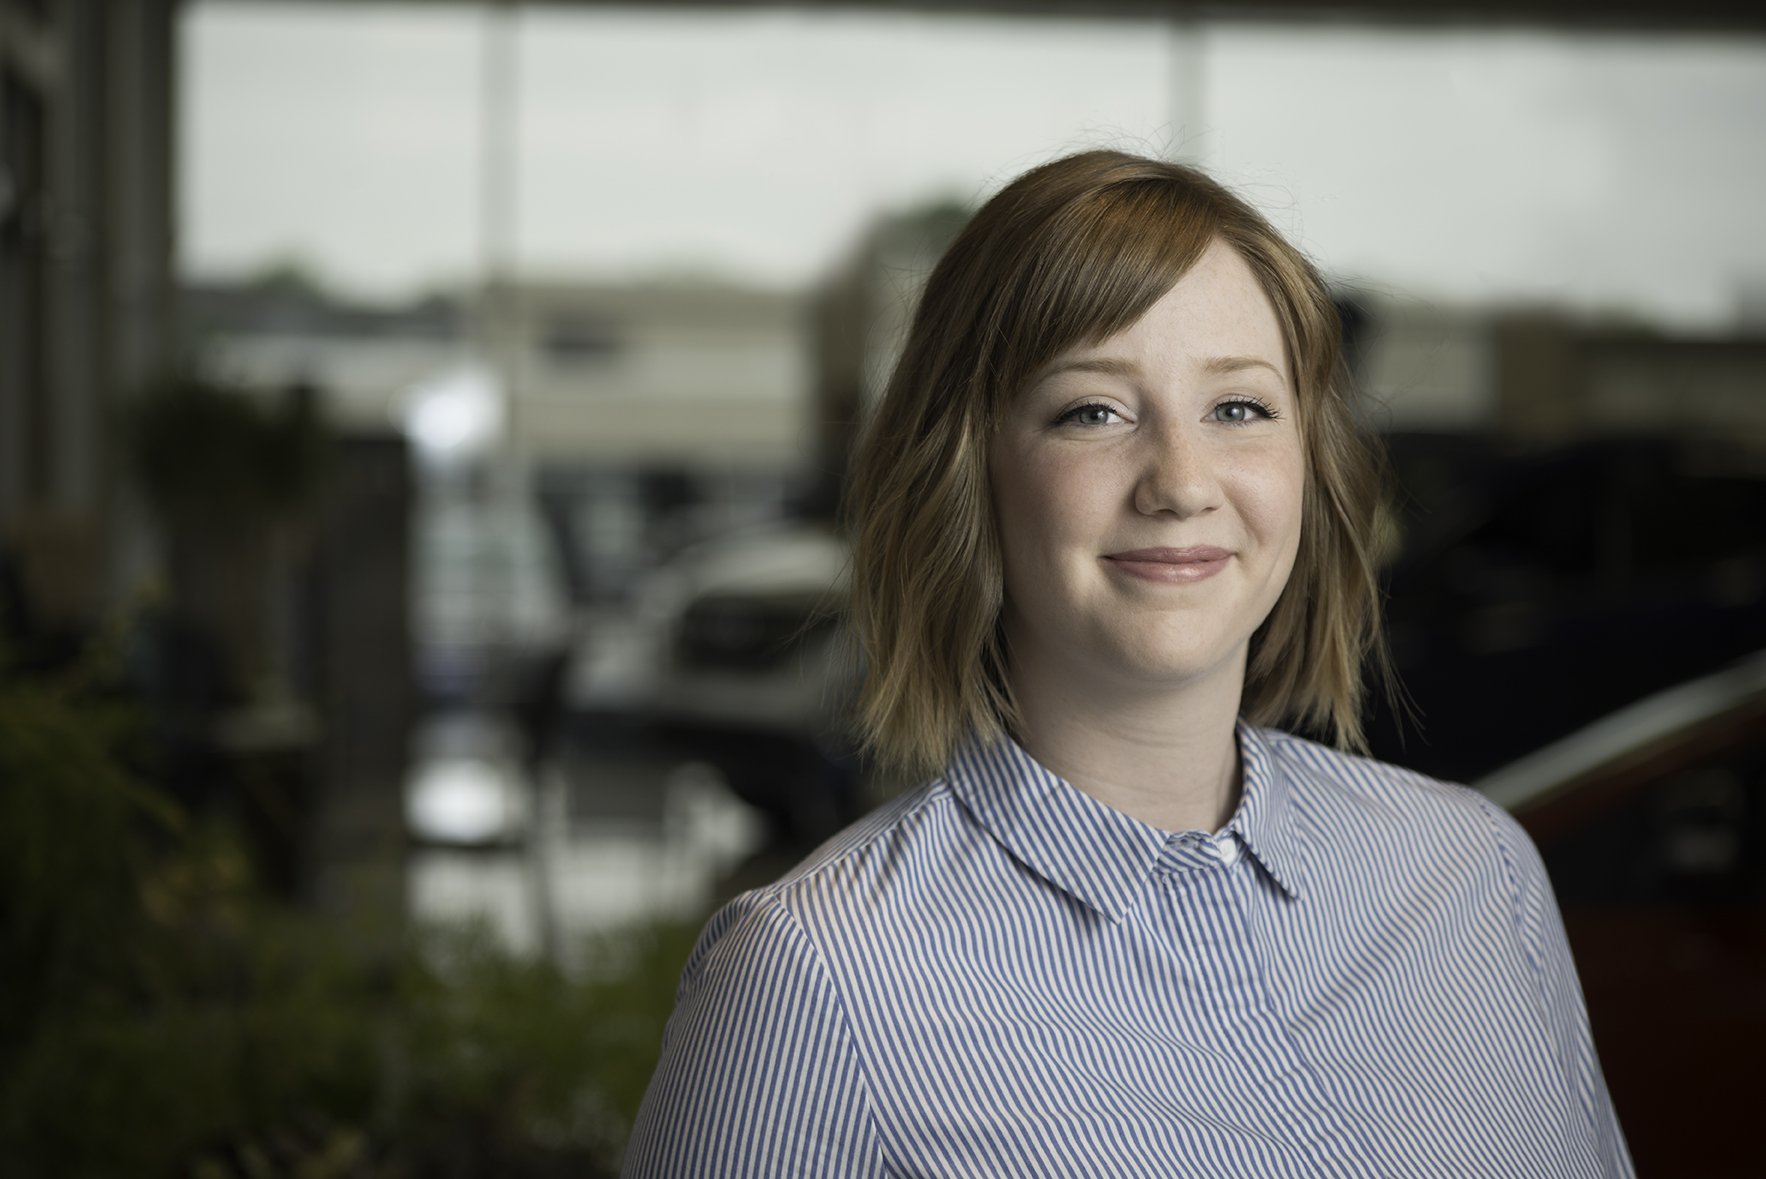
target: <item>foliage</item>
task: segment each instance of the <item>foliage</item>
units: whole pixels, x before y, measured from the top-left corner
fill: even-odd
[[[0,985],[0,1153],[9,1175],[115,1176],[276,1174],[398,1176],[611,1174],[649,1073],[695,925],[662,926],[598,940],[588,948],[586,978],[514,956],[481,930],[408,931],[365,940],[265,898],[232,832],[194,822],[129,769],[127,711],[82,684],[20,681],[0,671]]]
[[[133,475],[155,511],[166,521],[211,526],[247,526],[288,516],[313,495],[326,462],[325,431],[312,395],[287,395],[274,403],[185,371],[166,376],[136,399],[124,417],[124,444]]]
[[[449,1146],[441,1155],[457,1160],[488,1148],[505,1160],[540,1147],[581,1161],[575,1174],[614,1169],[655,1060],[662,1029],[673,1003],[675,984],[697,931],[696,926],[662,925],[599,938],[590,949],[597,966],[587,979],[574,979],[550,963],[513,958],[482,929],[434,931],[424,941],[426,953],[410,964],[401,993],[407,1003],[401,1057],[408,1074],[403,1116],[422,1141]]]
[[[129,737],[128,714],[77,678],[32,684],[0,670],[0,962],[0,1055],[9,1059],[58,995],[99,992],[113,980],[127,975],[138,949],[135,882],[144,870],[143,824],[174,829],[180,816],[156,794],[134,781],[122,765],[118,753]]]

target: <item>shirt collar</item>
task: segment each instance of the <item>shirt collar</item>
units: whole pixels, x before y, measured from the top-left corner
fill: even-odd
[[[965,743],[954,756],[945,777],[953,791],[988,832],[1026,866],[1113,921],[1120,921],[1144,893],[1144,884],[1172,835],[1101,803],[1040,764],[1008,736],[995,744]],[[1242,722],[1236,726],[1244,785],[1239,806],[1223,831],[1232,831],[1259,864],[1291,898],[1299,896],[1299,854],[1288,783],[1262,732]]]
[[[1240,720],[1237,726],[1243,788],[1240,803],[1228,827],[1237,833],[1247,849],[1290,898],[1297,899],[1301,893],[1301,847],[1293,785],[1285,773],[1282,761],[1272,754],[1267,733]]]

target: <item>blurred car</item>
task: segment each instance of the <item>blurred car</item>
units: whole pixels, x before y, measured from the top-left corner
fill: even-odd
[[[1385,573],[1388,635],[1403,689],[1416,711],[1415,724],[1375,694],[1368,736],[1375,755],[1451,780],[1470,780],[1659,688],[1699,675],[1766,644],[1766,473],[1758,456],[1743,450],[1651,438],[1605,439],[1514,457],[1487,443],[1391,438],[1401,488],[1425,490],[1401,518],[1399,553]]]
[[[843,717],[858,677],[843,648],[838,622],[846,594],[847,544],[830,528],[810,523],[774,523],[687,545],[639,586],[632,614],[621,623],[599,624],[580,650],[569,692],[573,714],[636,711],[667,753],[712,764],[736,794],[763,812],[782,838],[809,839],[832,830],[855,813],[857,783]]]
[[[1766,1058],[1766,655],[1766,650],[1716,672],[1653,694],[1518,760],[1475,784],[1488,798],[1510,810],[1534,838],[1550,873],[1576,961],[1602,1066],[1639,1173],[1741,1178],[1766,1174],[1766,1139],[1756,1132],[1758,1062]]]
[[[837,658],[836,620],[845,598],[847,548],[832,532],[804,526],[753,533],[697,548],[667,570],[678,582],[679,612],[675,617],[656,702],[660,714],[679,720],[776,730],[810,740],[823,736],[839,704],[841,672]]]

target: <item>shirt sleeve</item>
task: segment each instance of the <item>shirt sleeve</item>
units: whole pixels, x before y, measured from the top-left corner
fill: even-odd
[[[635,1123],[621,1172],[628,1179],[686,1176],[730,1179],[793,1175],[882,1176],[886,1173],[865,1081],[845,1013],[825,965],[800,923],[777,900],[747,894],[720,911],[707,926],[685,969],[674,1012],[665,1030],[661,1055]]]
[[[1515,891],[1515,918],[1523,947],[1539,980],[1548,1032],[1590,1126],[1603,1175],[1617,1179],[1634,1179],[1635,1173],[1595,1049],[1585,1003],[1561,915],[1545,866],[1531,837],[1511,815],[1486,800],[1481,800],[1496,826]]]

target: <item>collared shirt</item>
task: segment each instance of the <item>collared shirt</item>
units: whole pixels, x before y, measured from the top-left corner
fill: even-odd
[[[1047,770],[1012,742],[961,751],[945,775],[852,826],[775,884],[737,897],[711,920],[690,960],[625,1162],[628,1176],[1174,1177],[1627,1176],[1633,1171],[1599,1066],[1557,906],[1535,846],[1514,820],[1473,791],[1241,723],[1238,730],[1243,789],[1235,815],[1218,833],[1166,833],[1102,804]]]

